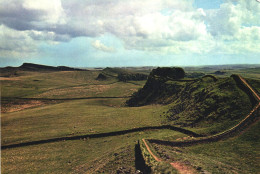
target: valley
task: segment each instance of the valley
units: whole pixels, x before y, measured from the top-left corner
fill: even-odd
[[[259,109],[260,71],[259,67],[213,67],[209,69],[199,67],[172,68],[158,67],[133,68],[75,69],[67,67],[57,68],[25,64],[20,67],[6,68],[1,68],[1,132],[2,162],[1,167],[3,173],[165,173],[224,173],[257,173],[259,169]]]

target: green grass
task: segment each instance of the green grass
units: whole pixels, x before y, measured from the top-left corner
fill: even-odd
[[[259,80],[251,79],[246,79],[246,80],[253,89],[260,95],[260,81]]]
[[[159,105],[154,105],[132,108],[119,106],[125,101],[121,99],[96,99],[94,100],[79,100],[44,106],[17,112],[2,114],[2,145],[23,142],[45,139],[56,137],[65,136],[81,135],[94,133],[109,132],[147,126],[156,125],[160,125],[162,118],[159,116],[164,108]]]
[[[1,81],[1,87],[2,97],[46,97],[50,98],[59,96],[60,98],[65,97],[80,97],[79,90],[83,95],[85,91],[88,95],[83,96],[92,96],[100,90],[90,89],[95,85],[108,85],[117,81],[116,79],[111,79],[107,81],[99,81],[94,79],[98,76],[98,71],[74,71],[72,72],[59,72],[43,73],[35,72],[35,74],[30,73],[20,77],[16,80]]]
[[[105,99],[77,100],[53,102],[15,112],[1,113],[1,145],[6,145],[66,136],[71,136],[102,133],[129,129],[146,126],[153,126],[171,123],[163,116],[173,105],[178,104],[177,100],[171,105],[161,105],[157,104],[138,107],[128,107],[124,105],[126,98],[120,99]],[[1,173],[115,173],[121,166],[134,173],[135,171],[135,146],[138,139],[147,138],[174,140],[188,136],[181,133],[169,130],[154,130],[109,137],[57,142],[2,150],[1,163]],[[18,79],[1,81],[1,97],[66,98],[99,97],[116,97],[129,96],[144,85],[146,81],[129,81],[128,83],[120,82],[114,77],[101,81],[95,80],[100,71],[84,71],[79,72],[18,72]],[[218,173],[222,170],[227,173],[233,170],[239,173],[255,173],[259,167],[256,156],[259,155],[259,135],[255,134],[259,131],[259,123],[241,136],[219,142],[188,147],[180,149],[184,152],[176,155],[173,148],[162,147],[170,154],[180,160],[188,160],[194,165],[213,173]],[[249,106],[243,105],[246,109],[240,113],[240,118],[233,120],[222,120],[210,123],[205,121],[195,127],[187,128],[198,133],[210,134],[224,130],[234,125],[243,117]],[[200,93],[204,88],[208,88],[218,96],[231,95],[227,90],[222,94],[221,89],[211,88],[212,79],[204,78],[202,83],[196,88]],[[247,96],[238,89],[235,98],[243,98],[244,103],[248,102]],[[254,88],[259,89],[258,81],[247,79]],[[169,85],[184,85],[185,82],[169,82]],[[226,80],[219,80],[219,85]],[[240,159],[244,164],[239,166]],[[210,104],[210,99],[206,101]],[[218,164],[218,168],[214,167]]]
[[[247,69],[232,70],[230,70],[230,73],[237,74],[239,74],[246,78],[251,78],[256,80],[260,80],[260,68],[245,68]]]
[[[151,168],[151,173],[158,173],[177,174],[177,170],[170,165],[170,163],[163,161],[156,161],[152,155],[150,153],[142,140],[139,141],[140,145],[141,152],[145,162],[146,166],[150,166],[148,167]],[[156,153],[153,148],[150,144],[150,143],[146,141],[147,144],[150,149],[155,156],[158,157],[156,154]]]
[[[238,87],[235,81],[232,77],[218,78],[216,82],[212,77],[205,77],[197,79],[197,81],[188,82],[170,81],[172,80],[164,81],[160,78],[155,78],[150,76],[145,86],[132,96],[127,102],[128,105],[133,106],[139,105],[140,106],[147,105],[153,103],[168,104],[169,110],[163,115],[173,124],[183,126],[201,126],[205,127],[205,125],[218,123],[239,121],[252,109],[252,105],[247,94]]]
[[[2,173],[73,173],[71,172],[80,173],[98,173],[98,171],[108,173],[113,172],[120,167],[125,166],[129,166],[134,169],[135,163],[134,147],[138,139],[151,137],[156,138],[167,136],[170,134],[180,134],[176,132],[167,130],[160,130],[158,131],[153,131],[134,133],[113,137],[100,138],[83,140],[67,141],[24,147],[2,150]],[[119,156],[114,156],[116,152]]]
[[[42,73],[38,73],[21,76],[18,80],[8,81],[2,81],[1,84],[2,97],[6,97],[43,98],[52,98],[56,99],[69,98],[97,97],[120,97],[129,96],[139,88],[141,88],[145,82],[144,81],[133,83],[128,83],[120,82],[115,78],[110,78],[109,80],[101,81],[95,80],[98,75],[99,71],[77,71],[75,72],[64,72]]]
[[[233,68],[232,65],[229,67],[224,68],[218,67],[213,67],[207,68],[199,67],[185,68],[185,71],[189,73],[195,72],[209,74],[213,74],[218,77],[228,77],[232,75],[233,74],[239,74],[243,76],[245,78],[251,78],[256,80],[260,80],[260,69],[258,64],[258,68],[253,68],[247,67],[249,68],[244,67],[244,68],[233,66]],[[216,75],[213,73],[217,71],[221,71],[226,73],[223,75]]]
[[[171,156],[171,157],[181,161],[185,161],[191,163],[195,168],[200,167],[204,170],[214,173],[255,173],[259,172],[260,164],[259,156],[260,154],[260,136],[256,132],[260,132],[260,123],[259,121],[249,129],[243,132],[242,136],[238,136],[224,140],[212,143],[201,144],[188,147],[177,148],[158,145],[155,145],[165,150],[167,155]]]

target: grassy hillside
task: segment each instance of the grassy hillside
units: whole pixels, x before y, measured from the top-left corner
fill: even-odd
[[[247,81],[255,91],[259,94],[260,94],[260,81],[258,80],[246,78],[248,79],[246,79]]]
[[[238,136],[234,137],[224,140],[212,143],[202,144],[192,146],[184,147],[173,147],[155,144],[151,144],[156,150],[158,156],[164,159],[178,161],[190,165],[200,173],[207,172],[219,174],[226,173],[230,174],[235,173],[258,173],[260,166],[259,156],[260,154],[260,138],[259,134],[260,128],[260,122],[258,121],[257,123],[253,124],[250,128],[243,132]]]
[[[248,95],[243,90],[238,87],[235,80],[231,77],[217,78],[213,76],[205,76],[201,78],[176,80],[160,76],[155,76],[151,73],[147,82],[144,87],[134,94],[126,103],[131,106],[140,106],[154,103],[167,104],[169,109],[164,115],[168,120],[174,124],[185,126],[207,125],[209,123],[215,123],[231,122],[243,118],[250,110],[253,106]],[[257,84],[254,80],[252,83]]]
[[[101,133],[135,128],[145,126],[160,125],[162,119],[160,116],[164,108],[159,105],[154,105],[137,108],[124,107],[124,103],[126,99],[88,99],[75,100],[74,99],[85,97],[117,97],[128,96],[133,92],[142,87],[144,83],[143,81],[124,83],[112,77],[104,81],[95,80],[100,71],[74,71],[52,72],[37,72],[19,71],[19,76],[1,80],[2,103],[1,107],[10,107],[9,111],[1,114],[1,144],[5,145],[47,139],[64,136],[72,136]],[[2,150],[2,173],[67,173],[71,172],[84,173],[88,171],[91,173],[104,170],[107,173],[118,170],[123,165],[135,171],[135,156],[134,152],[136,140],[145,136],[150,137],[167,136],[171,133],[176,133],[167,129],[162,131],[140,132],[127,135],[87,140],[80,140],[54,143]],[[74,100],[60,101],[49,101],[33,100],[41,103],[38,105],[33,105],[30,100],[14,99],[12,97],[33,98],[48,98],[57,99],[70,98]],[[21,108],[15,110],[14,107]],[[4,99],[8,96],[8,100]]]
[[[93,100],[78,100],[44,106],[11,113],[2,114],[2,145],[18,143],[38,140],[64,136],[72,136],[115,131],[129,129],[136,127],[150,126],[155,125],[160,125],[162,119],[159,117],[162,112],[163,108],[159,106],[154,105],[137,108],[120,107],[121,103],[123,103],[123,99],[95,99]],[[33,131],[35,130],[41,130],[39,131]]]
[[[135,173],[136,160],[135,147],[138,139],[151,137],[153,138],[166,137],[170,134],[180,136],[184,134],[167,130],[158,130],[160,131],[141,132],[118,136],[92,139],[86,139],[71,141],[65,141],[32,146],[9,149],[2,150],[2,173],[116,173],[124,168],[124,170],[130,170],[130,173]]]
[[[115,76],[104,81],[97,80],[96,78],[100,71],[63,71],[61,72],[36,72],[34,73],[26,72],[22,75],[14,78],[4,79],[1,82],[1,89],[3,98],[9,97],[38,98],[74,98],[93,97],[97,96],[99,97],[107,95],[108,96],[118,97],[131,95],[138,87],[142,87],[144,81],[137,83],[126,83],[122,82],[117,84],[118,80]]]

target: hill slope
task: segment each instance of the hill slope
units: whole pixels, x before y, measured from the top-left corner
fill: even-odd
[[[158,73],[158,68],[156,74],[152,71],[144,87],[134,94],[126,103],[130,106],[138,106],[157,103],[162,104],[169,104],[169,109],[165,114],[169,121],[173,121],[176,124],[185,126],[189,125],[191,126],[204,122],[220,122],[224,120],[232,121],[240,118],[248,113],[254,104],[250,99],[250,98],[237,83],[233,77],[217,78],[211,75],[209,75],[196,79],[177,79],[169,78],[169,75]]]

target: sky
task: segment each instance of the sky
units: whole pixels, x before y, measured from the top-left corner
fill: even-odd
[[[233,64],[260,64],[260,3],[256,0],[129,0],[4,0],[0,0],[0,67],[9,66],[19,66],[25,62],[35,63],[55,66],[88,67],[144,66],[187,66]]]

